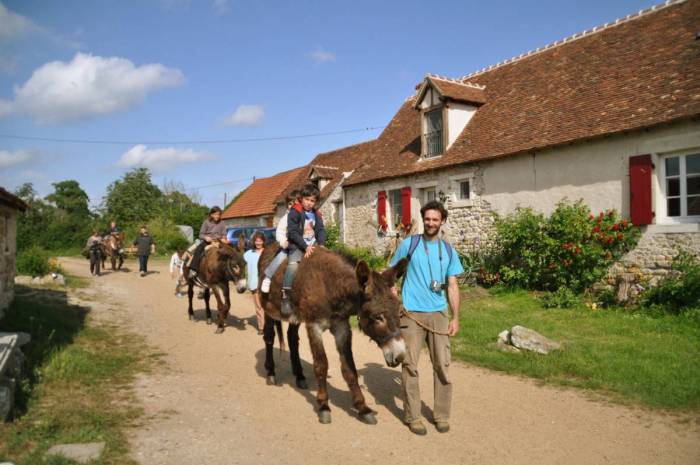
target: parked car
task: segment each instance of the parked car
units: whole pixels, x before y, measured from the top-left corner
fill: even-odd
[[[262,231],[266,239],[266,245],[276,240],[275,237],[276,228],[253,226],[244,226],[242,227],[231,227],[227,228],[227,237],[233,242],[237,242],[241,234],[245,234],[245,246],[246,250],[250,249],[254,246],[251,242],[251,238],[255,232]]]

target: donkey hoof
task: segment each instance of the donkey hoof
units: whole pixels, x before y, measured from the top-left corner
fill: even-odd
[[[297,378],[296,380],[296,384],[297,388],[306,390],[307,388],[308,390],[308,385],[305,378]]]
[[[195,317],[191,314],[188,314],[188,318],[191,322],[194,318]]]
[[[266,384],[271,386],[277,384],[276,379],[277,378],[273,375],[268,375],[266,378]]]
[[[377,424],[377,420],[374,412],[370,412],[363,414],[359,415],[360,420],[365,423],[371,425],[375,425]]]
[[[209,325],[213,324],[212,323],[212,322],[211,318],[207,318],[206,320],[206,324]]]
[[[319,417],[319,422],[322,424],[330,424],[331,422],[331,412],[328,410],[321,410],[318,415]]]
[[[224,332],[224,328],[219,326],[219,328],[218,326],[215,332],[215,334],[220,334]]]

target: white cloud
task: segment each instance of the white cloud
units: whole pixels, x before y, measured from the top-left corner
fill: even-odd
[[[11,102],[10,102],[0,99],[0,119],[6,116],[11,113],[12,109],[12,105]]]
[[[139,144],[133,147],[122,155],[116,165],[127,168],[144,167],[156,172],[163,172],[171,169],[180,164],[200,162],[201,161],[211,160],[215,157],[203,152],[198,152],[191,149],[167,148],[149,149],[144,145]]]
[[[28,18],[13,12],[8,9],[0,2],[0,40],[4,41],[16,39],[16,38],[30,34],[42,31],[40,27]]]
[[[216,14],[220,15],[224,15],[230,12],[231,10],[229,3],[229,0],[213,0],[212,5],[212,7],[216,13]]]
[[[259,105],[247,105],[239,105],[234,112],[225,118],[222,123],[225,126],[245,126],[249,127],[258,126],[262,124],[265,114],[264,108]]]
[[[20,87],[15,87],[15,100],[12,106],[15,112],[32,116],[41,123],[58,123],[103,115],[130,108],[144,100],[148,93],[162,88],[182,85],[185,79],[181,71],[158,64],[148,64],[136,67],[130,60],[118,57],[105,58],[78,52],[70,62],[54,61],[43,65],[34,71],[30,79]]]
[[[320,46],[310,53],[311,58],[314,62],[319,63],[336,62],[336,56],[332,52],[326,51]]]
[[[36,159],[38,155],[38,152],[33,150],[18,150],[13,152],[4,150],[0,150],[0,169],[6,169],[20,165],[25,164]]]

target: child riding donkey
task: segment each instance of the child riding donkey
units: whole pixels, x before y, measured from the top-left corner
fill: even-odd
[[[197,276],[200,264],[203,257],[205,249],[209,246],[218,246],[220,240],[226,240],[226,225],[221,222],[222,211],[220,207],[215,206],[210,209],[208,218],[203,223],[200,229],[198,240],[186,251],[191,254],[191,258],[185,266],[188,270],[188,274],[184,275],[194,279]]]
[[[321,195],[319,190],[314,184],[307,184],[300,193],[300,202],[294,204],[288,215],[288,231],[289,251],[288,264],[284,275],[281,306],[280,311],[283,317],[290,317],[293,312],[290,301],[290,294],[299,263],[303,258],[307,258],[314,252],[315,247],[325,245],[326,235],[321,213],[314,207]]]

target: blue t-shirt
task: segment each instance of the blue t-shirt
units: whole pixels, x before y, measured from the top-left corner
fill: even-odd
[[[432,279],[436,280],[441,283],[447,283],[447,278],[464,272],[457,253],[453,249],[451,259],[447,251],[445,243],[441,240],[425,241],[422,236],[412,256],[404,280],[402,291],[403,304],[407,311],[422,312],[434,312],[447,310],[446,291],[434,292],[430,287],[431,280],[430,269],[428,265],[428,256],[432,270]],[[395,266],[401,258],[407,257],[410,246],[411,239],[410,237],[402,241],[389,265]],[[442,263],[439,259],[439,246],[442,251]],[[424,246],[427,242],[428,255],[426,254]]]
[[[315,232],[316,214],[312,211],[304,211],[305,217],[303,233],[303,238],[307,246],[313,245],[316,241]]]
[[[244,252],[244,259],[247,265],[247,284],[249,290],[257,290],[258,284],[258,262],[261,255],[253,250],[252,249]]]

